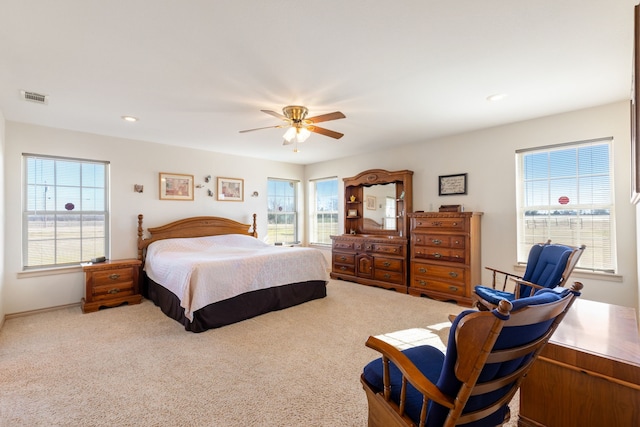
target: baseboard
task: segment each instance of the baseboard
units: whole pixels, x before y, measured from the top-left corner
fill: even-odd
[[[63,309],[76,307],[80,307],[80,302],[75,303],[45,308],[20,312],[16,313],[6,314],[4,318],[0,324],[0,328],[4,321],[5,320],[13,318],[28,316],[35,314],[43,313]]]

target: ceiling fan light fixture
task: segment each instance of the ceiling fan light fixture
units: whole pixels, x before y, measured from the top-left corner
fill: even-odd
[[[289,143],[297,142],[295,143],[301,143],[307,140],[311,133],[309,130],[304,127],[300,126],[292,126],[287,130],[283,136],[285,140]]]

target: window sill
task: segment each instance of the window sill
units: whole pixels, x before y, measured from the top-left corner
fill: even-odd
[[[77,273],[82,272],[82,266],[78,265],[76,266],[56,267],[40,269],[26,270],[17,273],[17,279],[36,277],[64,274]]]
[[[618,274],[612,273],[596,272],[580,270],[574,269],[570,276],[569,280],[573,281],[577,278],[597,280],[601,281],[616,282],[623,282],[623,276]],[[521,265],[514,266],[515,271],[520,272],[522,275],[525,271],[526,267],[527,266]]]

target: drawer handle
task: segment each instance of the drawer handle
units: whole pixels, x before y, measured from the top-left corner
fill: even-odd
[[[457,292],[458,290],[458,288],[453,286],[450,286],[449,289],[450,291]]]
[[[391,277],[391,275],[387,273],[385,273],[383,277],[386,279],[390,279]]]
[[[116,294],[120,292],[120,289],[115,288],[110,290],[107,292],[110,294]]]
[[[437,239],[432,239],[432,243],[436,245],[440,245],[442,242],[441,240]]]
[[[344,271],[348,269],[344,266],[342,266],[341,265],[340,270]]]
[[[452,222],[454,223],[451,225],[456,226],[459,224],[457,222]]]
[[[416,242],[422,242],[422,239],[418,237],[417,239],[416,237]]]
[[[457,278],[458,277],[458,273],[452,271],[452,272],[449,273],[449,276],[453,278]]]
[[[341,256],[340,259],[342,261],[346,261],[346,257],[345,256]]]
[[[442,222],[432,222],[432,225],[436,227],[440,227],[442,224]]]
[[[442,256],[443,255],[439,253],[435,253],[432,255],[436,258],[441,258]]]
[[[383,261],[383,265],[384,267],[388,267],[392,264],[389,262],[385,261],[384,263]]]
[[[419,280],[418,283],[423,286],[426,286],[427,284],[427,282],[423,280]]]
[[[120,276],[119,274],[112,274],[108,276],[110,280],[116,280],[121,277]]]
[[[427,271],[427,269],[423,267],[422,267],[418,269],[418,272],[422,273],[426,273]]]

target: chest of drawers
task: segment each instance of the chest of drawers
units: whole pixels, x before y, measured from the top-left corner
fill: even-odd
[[[124,304],[137,304],[141,302],[142,297],[139,292],[139,285],[138,280],[141,261],[136,259],[128,259],[124,260],[111,260],[101,263],[84,266],[83,270],[85,274],[85,296],[81,302],[81,308],[84,313],[97,311],[102,307],[113,307]]]
[[[452,300],[461,305],[472,306],[471,292],[472,286],[481,282],[480,237],[480,220],[482,212],[450,212],[444,213],[428,212],[409,214],[411,235],[410,244],[410,277],[408,293],[415,296],[426,296],[440,300]]]

